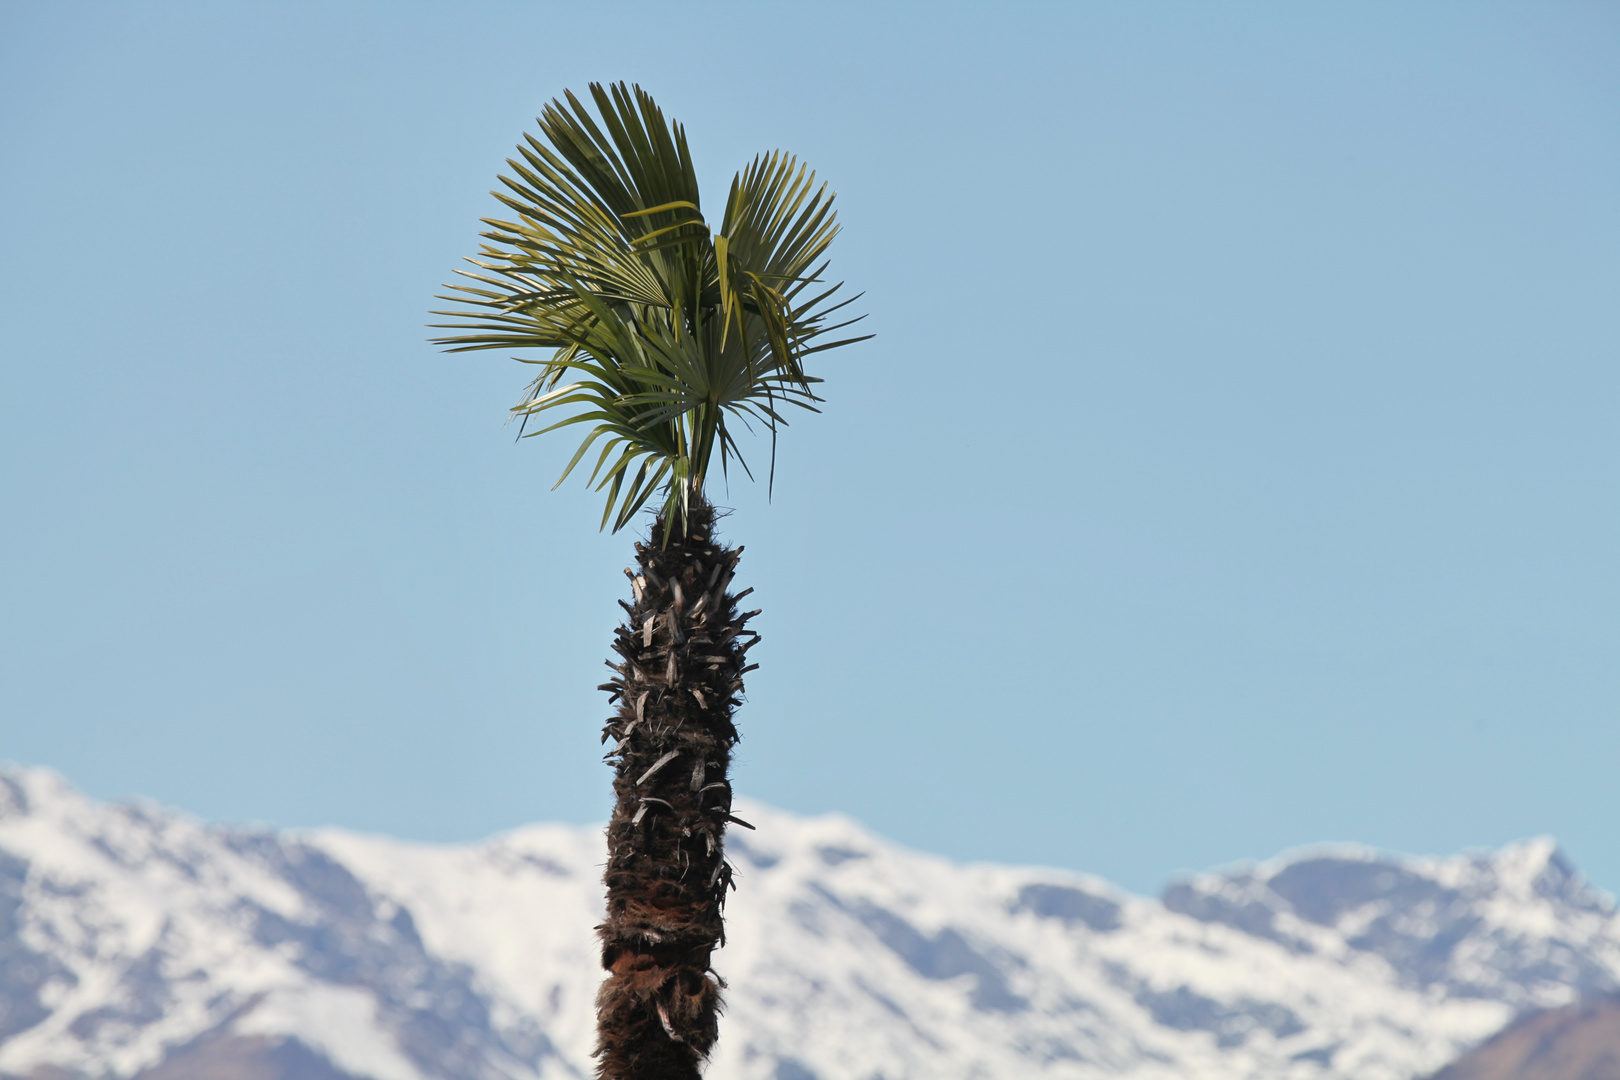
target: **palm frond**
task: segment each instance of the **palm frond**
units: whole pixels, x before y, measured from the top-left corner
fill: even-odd
[[[557,482],[561,484],[600,442],[591,481],[606,497],[602,527],[622,528],[654,495],[663,494],[662,514],[683,523],[689,500],[702,494],[714,450],[745,468],[730,424],[760,422],[775,440],[786,404],[814,410],[816,380],[803,369],[804,357],[870,337],[822,338],[859,320],[830,321],[851,300],[833,301],[840,285],[821,288],[825,252],[838,231],[831,194],[797,158],[779,151],[759,156],[733,180],[718,232],[705,219],[684,128],[669,121],[646,91],[622,84],[589,87],[596,115],[571,93],[547,106],[538,121],[542,138],[527,136],[495,196],[516,219],[485,218],[484,244],[445,298],[464,307],[435,313],[459,320],[434,327],[462,332],[432,339],[450,351],[551,349],[549,358],[517,357],[541,368],[513,412],[523,420],[522,438],[584,423],[591,426]],[[540,430],[527,431],[527,421],[555,409],[574,410]]]

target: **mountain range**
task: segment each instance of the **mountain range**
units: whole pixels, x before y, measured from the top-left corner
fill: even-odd
[[[842,816],[804,818],[740,801],[736,811],[758,827],[727,839],[739,875],[717,968],[729,984],[720,1045],[707,1075],[715,1080],[1180,1080],[1408,1080],[1432,1074],[1528,1014],[1588,1009],[1620,990],[1620,920],[1612,899],[1587,884],[1549,839],[1445,858],[1402,857],[1339,845],[1181,880],[1153,900],[1065,870],[955,863],[895,846]],[[329,829],[294,832],[212,826],[150,804],[100,804],[45,769],[0,771],[0,1078],[35,1080],[555,1080],[590,1076],[602,835],[597,828],[536,824],[467,846],[414,843]]]

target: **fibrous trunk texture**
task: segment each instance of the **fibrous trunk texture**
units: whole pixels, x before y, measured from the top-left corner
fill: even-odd
[[[607,976],[598,995],[598,1072],[602,1080],[694,1080],[716,1039],[722,982],[710,969],[712,951],[723,944],[722,904],[733,877],[722,848],[725,829],[731,818],[730,753],[738,738],[731,715],[740,702],[747,651],[759,638],[744,626],[757,611],[738,614],[738,601],[752,591],[728,592],[742,548],[728,549],[713,543],[714,510],[694,500],[684,535],[664,536],[666,521],[657,521],[647,544],[636,544],[639,572],[631,575],[634,600],[614,640],[616,678],[603,685],[618,705],[602,736],[616,744],[606,757],[615,767],[615,807],[608,827],[607,916],[599,931]]]

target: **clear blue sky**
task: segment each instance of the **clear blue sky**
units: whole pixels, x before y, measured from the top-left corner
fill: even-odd
[[[1620,887],[1620,5],[1538,4],[564,5],[543,4],[9,4],[0,9],[0,409],[0,758],[55,767],[96,796],[145,795],[204,816],[462,840],[534,819],[601,820],[610,782],[597,743],[603,666],[632,537],[597,534],[598,500],[579,484],[548,490],[571,445],[514,439],[502,422],[527,373],[502,355],[444,356],[425,342],[433,293],[471,251],[501,163],[547,99],[595,79],[637,79],[688,129],[712,198],[755,151],[797,151],[841,192],[834,272],[865,293],[875,342],[826,359],[826,413],[795,421],[781,442],[774,501],[746,482],[720,493],[766,635],[744,712],[738,790],[795,811],[841,810],[906,843],[951,856],[1072,866],[1151,892],[1175,872],[1334,839],[1429,853],[1553,833],[1600,885]]]

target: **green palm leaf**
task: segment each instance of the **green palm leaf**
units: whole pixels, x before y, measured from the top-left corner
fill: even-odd
[[[664,516],[683,523],[691,500],[701,496],[716,447],[723,467],[733,458],[746,470],[731,424],[761,424],[775,439],[786,404],[814,410],[816,378],[804,372],[804,357],[870,337],[828,337],[859,319],[833,320],[850,300],[834,301],[842,283],[823,288],[824,254],[838,230],[830,193],[798,159],[779,151],[758,157],[733,180],[718,232],[705,219],[684,129],[668,122],[648,93],[624,84],[590,86],[596,116],[571,93],[547,106],[538,121],[543,140],[527,135],[497,196],[516,220],[487,219],[482,249],[446,298],[465,307],[436,313],[460,320],[435,327],[462,332],[433,339],[451,351],[550,348],[547,359],[518,358],[541,367],[514,411],[524,422],[558,408],[562,418],[523,437],[588,424],[580,445],[557,481],[559,485],[596,449],[590,482],[607,495],[602,524],[617,531],[660,491]]]

